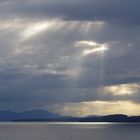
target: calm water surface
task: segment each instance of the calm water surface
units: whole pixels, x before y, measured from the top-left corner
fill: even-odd
[[[136,124],[132,123],[133,124],[121,123],[73,123],[0,123],[0,140],[140,140],[140,124]]]

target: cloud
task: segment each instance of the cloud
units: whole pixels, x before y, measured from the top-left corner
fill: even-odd
[[[70,104],[72,103],[56,105],[52,107],[51,105],[50,111],[51,110],[55,111],[53,112],[58,112],[64,115],[80,116],[95,115],[101,115],[116,114],[121,113],[119,114],[133,115],[139,115],[140,111],[140,105],[132,102],[130,101],[119,101],[115,102],[109,101],[110,102],[104,101],[97,101],[93,102],[86,102],[76,103]]]
[[[122,96],[127,95],[131,95],[139,92],[140,90],[140,85],[138,84],[124,84],[120,85],[116,85],[107,87],[104,88],[105,92],[107,92],[117,96],[119,96],[124,95]]]
[[[137,6],[139,2],[126,0],[122,2],[114,0],[96,1],[77,0],[77,1],[52,0],[44,1],[46,0],[36,1],[38,0],[20,1],[15,0],[9,1],[0,1],[0,32],[1,30],[0,39],[0,99],[1,103],[0,108],[2,110],[8,109],[15,110],[24,110],[32,108],[48,108],[51,106],[63,104],[80,104],[84,102],[103,102],[108,105],[111,101],[111,105],[115,103],[115,107],[117,107],[118,102],[139,106],[140,98],[139,99],[140,68],[139,64],[140,56],[139,54],[140,32],[139,20],[137,20],[139,8]],[[78,106],[77,111],[78,113],[79,108]]]
[[[1,6],[1,17],[16,17],[14,16],[33,18],[38,18],[42,17],[42,18],[46,17],[53,18],[58,18],[66,20],[77,20],[86,21],[84,20],[91,21],[103,21],[112,22],[118,24],[125,24],[123,25],[129,24],[127,25],[133,24],[138,25],[140,21],[138,17],[139,17],[139,1],[135,0],[132,1],[128,0],[121,1],[115,0],[103,0],[105,1],[99,0],[92,0],[94,1],[86,0],[67,1],[63,0],[52,0],[54,1],[49,0],[45,1],[46,0],[42,0],[38,2],[37,0],[21,1],[13,0],[11,1],[7,1],[3,2],[2,0],[1,4],[6,4]]]
[[[89,47],[84,50],[83,51],[83,56],[89,55],[92,54],[99,52],[102,53],[107,50],[108,50],[107,45],[105,44],[98,44],[97,42],[91,41],[80,41],[76,43],[76,47]]]

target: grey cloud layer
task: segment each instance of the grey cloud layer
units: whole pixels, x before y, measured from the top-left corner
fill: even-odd
[[[10,17],[11,16],[13,17],[18,16],[39,18],[44,17],[57,18],[61,18],[67,20],[80,20],[85,21],[83,20],[96,21],[106,21],[115,23],[120,24],[134,24],[138,25],[140,23],[139,12],[140,12],[139,7],[140,2],[136,0],[130,1],[132,0],[122,0],[124,1],[118,0],[92,0],[94,1],[88,0],[81,0],[73,1],[57,0],[50,1],[52,0],[46,0],[48,1],[43,0],[39,1],[35,0],[21,1],[14,0],[12,1],[4,1],[5,5],[1,5],[1,15],[2,17],[6,16]]]
[[[99,89],[100,86],[106,86],[126,84],[130,83],[131,84],[135,83],[139,84],[140,80],[140,68],[139,63],[140,57],[139,46],[140,42],[139,9],[139,2],[135,0],[131,1],[127,0],[122,1],[112,0],[96,1],[82,0],[73,1],[55,0],[39,1],[35,0],[21,1],[16,0],[10,1],[0,1],[0,18],[1,16],[0,38],[0,109],[10,109],[17,110],[35,108],[40,108],[49,105],[71,102],[96,101],[98,100],[105,101],[130,100],[136,102],[140,102],[139,92],[137,91],[134,95],[118,96],[111,95],[100,90]],[[76,42],[85,40],[90,41],[94,41],[100,44],[107,44],[109,48],[103,56],[97,53],[85,56],[82,55],[84,48],[75,46]],[[50,23],[49,27],[37,32],[36,29],[42,27],[43,23]],[[25,34],[26,29],[30,33],[38,32],[30,36]]]

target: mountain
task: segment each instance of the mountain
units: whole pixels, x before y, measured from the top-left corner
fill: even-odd
[[[0,121],[10,121],[16,118],[17,118],[17,114],[13,112],[9,111],[0,111]]]
[[[129,117],[126,115],[120,114],[117,114],[113,115],[101,116],[95,117],[91,117],[93,116],[83,118],[79,121],[81,122],[140,122],[140,116],[133,116]]]
[[[121,114],[110,115],[102,116],[93,116],[79,117],[65,116],[61,116],[57,114],[51,112],[40,110],[30,110],[32,111],[27,111],[18,113],[9,111],[0,111],[0,121],[24,121],[22,122],[31,121],[36,121],[41,122],[39,121],[46,122],[53,121],[70,122],[140,122],[140,116],[133,116],[129,117],[125,115]]]
[[[34,120],[51,119],[60,118],[61,116],[57,114],[51,112],[40,110],[33,110],[31,111],[27,111],[18,113],[9,111],[0,111],[0,121],[5,121],[20,120],[25,120],[29,119]]]
[[[83,118],[83,119],[80,120],[83,122],[124,122],[128,121],[128,119],[129,117],[125,115],[121,114],[117,114],[113,115],[102,116],[94,117],[95,116],[91,117],[93,116]]]

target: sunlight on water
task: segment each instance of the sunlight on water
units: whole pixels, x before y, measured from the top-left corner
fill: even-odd
[[[36,122],[38,123],[31,122],[33,123],[0,123],[0,140],[117,140],[121,139],[128,140],[139,140],[140,138],[139,132],[140,128],[140,124],[132,124],[126,123],[128,124],[122,123],[73,123],[69,122],[65,123],[52,123]]]

